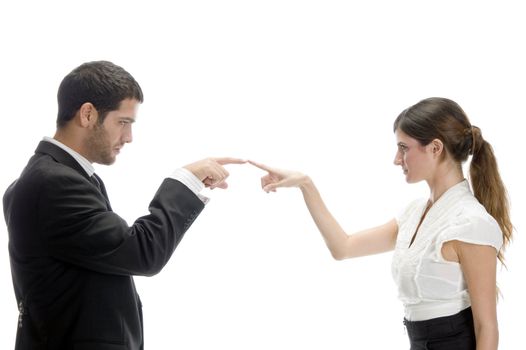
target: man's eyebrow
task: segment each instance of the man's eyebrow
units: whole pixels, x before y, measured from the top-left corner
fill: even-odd
[[[119,120],[124,121],[131,122],[129,123],[134,123],[135,121],[135,119],[130,117],[119,117]]]

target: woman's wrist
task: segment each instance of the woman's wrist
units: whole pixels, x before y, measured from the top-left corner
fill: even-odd
[[[313,188],[314,186],[314,184],[311,178],[307,175],[302,174],[300,180],[298,184],[298,187],[303,191],[308,191],[308,190]]]

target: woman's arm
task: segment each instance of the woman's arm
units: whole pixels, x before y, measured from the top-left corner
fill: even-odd
[[[445,243],[442,249],[443,254],[446,259],[459,262],[466,280],[471,301],[476,336],[477,350],[496,350],[498,346],[498,335],[499,337],[496,309],[496,267],[497,261],[495,248],[490,246],[466,243],[461,241],[453,241]],[[449,252],[455,252],[455,254],[446,254]]]
[[[262,188],[267,192],[275,192],[278,187],[297,187],[301,189],[305,202],[312,217],[324,239],[333,257],[338,260],[380,253],[392,250],[395,246],[398,229],[397,222],[393,219],[383,225],[365,230],[349,235],[348,236],[326,207],[319,192],[311,179],[302,173],[277,169],[256,162],[248,161],[253,165],[269,173],[261,179]]]

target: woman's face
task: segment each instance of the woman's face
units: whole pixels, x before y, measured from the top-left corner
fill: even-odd
[[[399,129],[396,129],[395,133],[397,144],[397,152],[393,163],[401,167],[408,183],[415,183],[424,180],[430,179],[435,167],[435,163],[433,155],[432,144],[423,147],[417,140],[409,136]]]

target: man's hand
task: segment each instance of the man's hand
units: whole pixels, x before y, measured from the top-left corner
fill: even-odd
[[[228,171],[222,166],[229,164],[243,164],[248,161],[242,159],[225,157],[226,158],[207,158],[185,166],[183,167],[193,173],[205,186],[211,189],[218,188],[226,189],[228,186],[226,179],[229,175]]]

